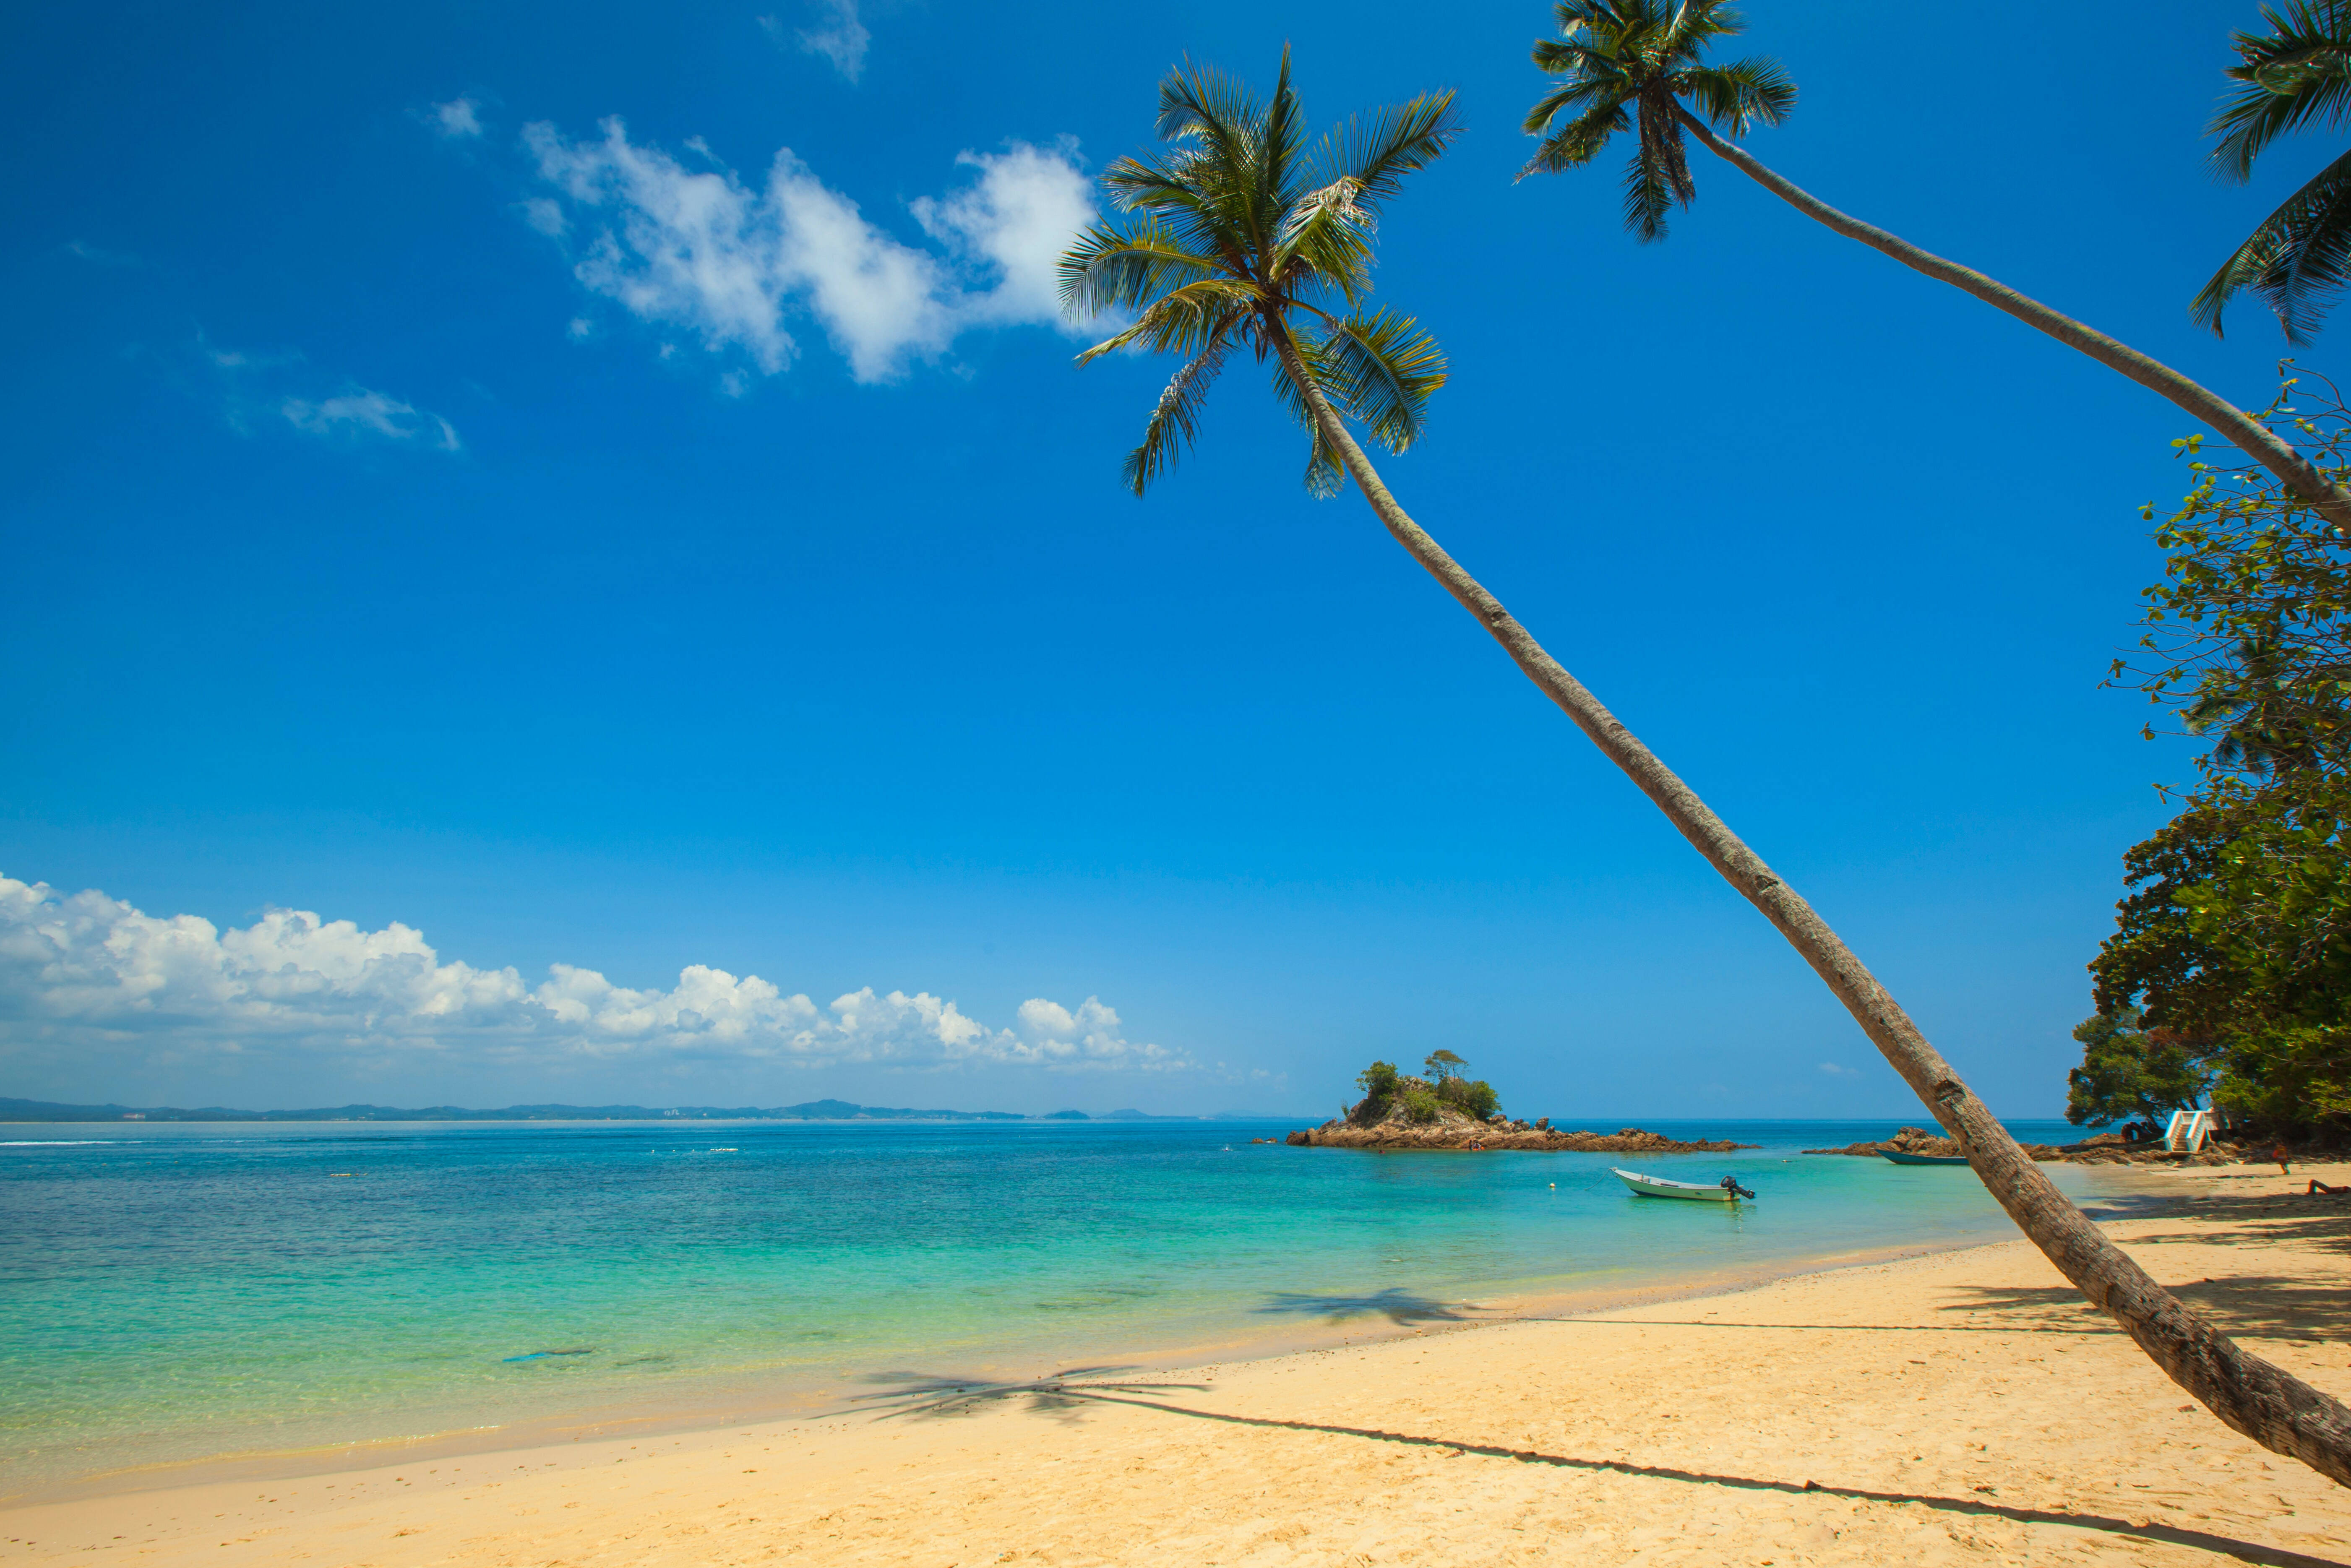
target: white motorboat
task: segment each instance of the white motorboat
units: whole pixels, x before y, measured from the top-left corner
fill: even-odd
[[[1613,1172],[1635,1194],[1646,1197],[1729,1203],[1743,1197],[1752,1199],[1755,1194],[1737,1186],[1735,1178],[1726,1178],[1719,1184],[1708,1185],[1673,1181],[1612,1167]]]

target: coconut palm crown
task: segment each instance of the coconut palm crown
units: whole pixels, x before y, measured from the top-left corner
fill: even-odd
[[[1305,483],[1317,497],[1336,494],[1343,480],[1292,366],[1383,447],[1401,453],[1422,434],[1428,398],[1446,380],[1442,351],[1413,319],[1386,309],[1366,313],[1377,214],[1405,177],[1437,158],[1460,129],[1451,91],[1429,94],[1347,121],[1309,152],[1286,48],[1273,96],[1263,101],[1239,82],[1214,69],[1178,68],[1160,84],[1157,134],[1170,145],[1155,153],[1117,160],[1102,178],[1119,214],[1081,235],[1059,263],[1061,300],[1072,314],[1134,313],[1132,325],[1079,356],[1078,364],[1136,343],[1186,358],[1160,397],[1123,472],[1137,496],[1171,467],[1196,436],[1206,393],[1237,348],[1268,365],[1278,396],[1313,436]]]
[[[1797,89],[1776,60],[1759,56],[1717,66],[1701,63],[1711,42],[1743,30],[1740,16],[1719,0],[1560,0],[1554,8],[1562,37],[1537,41],[1531,55],[1536,66],[1562,79],[1529,112],[1523,129],[1544,140],[1519,175],[1562,172],[1591,162],[1620,131],[1636,128],[1636,144],[1625,178],[1625,225],[1646,243],[1665,237],[1670,208],[1687,204],[1695,196],[1677,106],[1687,99],[1707,120],[1740,137],[1754,123],[1778,124],[1792,106]]]
[[[2217,175],[2236,182],[2247,179],[2258,156],[2277,138],[2319,119],[2336,128],[2351,118],[2351,0],[2292,0],[2261,12],[2268,35],[2238,33],[2231,39],[2241,59],[2225,73],[2241,85],[2226,101],[2209,130],[2217,139],[2210,159]],[[2335,158],[2264,219],[2205,286],[2189,306],[2192,318],[2219,334],[2227,300],[2250,287],[2273,308],[2289,341],[2305,343],[2325,314],[2325,301],[2351,280],[2351,152]]]

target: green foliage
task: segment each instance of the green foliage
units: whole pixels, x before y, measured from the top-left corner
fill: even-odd
[[[1714,67],[1701,62],[1713,40],[1739,34],[1743,23],[1723,0],[1561,0],[1553,6],[1561,36],[1534,45],[1532,61],[1559,80],[1524,119],[1525,132],[1544,139],[1520,175],[1562,172],[1591,162],[1621,131],[1635,130],[1635,147],[1625,178],[1625,224],[1645,243],[1664,237],[1671,208],[1694,199],[1679,112],[1685,99],[1707,120],[1740,137],[1755,123],[1778,124],[1794,105],[1795,86],[1778,62],[1760,56]]]
[[[2143,1030],[2140,1009],[2126,1006],[2114,1013],[2102,1013],[2075,1028],[2073,1037],[2084,1046],[2083,1066],[2068,1072],[2067,1120],[2098,1128],[2117,1121],[2141,1119],[2160,1126],[2173,1111],[2196,1107],[2211,1086],[2210,1047],[2192,1045],[2169,1030]]]
[[[2153,1107],[2179,1102],[2189,1078],[2209,1071],[2214,1104],[2279,1133],[2351,1122],[2351,553],[2339,533],[2266,476],[2204,463],[2193,438],[2180,444],[2199,478],[2182,507],[2155,536],[2167,551],[2166,580],[2149,591],[2143,648],[2158,655],[2137,684],[2211,744],[2199,764],[2205,778],[2175,820],[2124,857],[2128,894],[2118,906],[2117,926],[2091,967],[2100,1015],[2118,1020],[2132,1004],[2145,1009],[2138,1038],[2083,1036],[2085,1058],[2069,1101],[2095,1113],[2137,1096]],[[2294,384],[2263,416],[2291,427],[2332,478],[2341,476],[2351,415],[2331,393],[2301,411],[2286,403]]]
[[[1402,1094],[1402,1101],[1407,1121],[1425,1124],[1435,1121],[1437,1116],[1440,1103],[1437,1094],[1427,1085],[1416,1080],[1408,1082]]]
[[[1500,1104],[1498,1094],[1487,1082],[1469,1080],[1457,1074],[1441,1081],[1437,1087],[1437,1093],[1444,1103],[1479,1120],[1488,1120],[1499,1113]]]
[[[1425,1074],[1430,1081],[1440,1084],[1448,1080],[1460,1076],[1467,1064],[1464,1059],[1449,1050],[1439,1049],[1425,1059]]]
[[[2351,114],[2351,6],[2341,0],[2289,0],[2262,11],[2268,34],[2237,33],[2231,40],[2241,58],[2225,73],[2240,85],[2208,130],[2217,140],[2210,157],[2215,172],[2241,183],[2270,142],[2320,120],[2339,128]],[[2271,305],[2289,341],[2304,343],[2324,318],[2326,299],[2351,279],[2351,153],[2345,153],[2306,182],[2259,225],[2193,299],[2189,314],[2218,335],[2225,305],[2241,289],[2251,287]]]
[[[2289,773],[2341,771],[2351,750],[2351,570],[2342,530],[2291,495],[2264,468],[2220,466],[2203,460],[2200,435],[2174,443],[2196,476],[2194,487],[2154,537],[2166,554],[2164,580],[2146,591],[2139,661],[2116,660],[2109,681],[2135,683],[2157,705],[2177,712],[2187,733],[2213,739],[2202,766],[2207,773],[2276,778]],[[2339,484],[2351,471],[2351,413],[2323,378],[2295,403],[2300,378],[2287,382],[2262,417]]]
[[[1311,435],[1305,484],[1318,497],[1336,494],[1345,477],[1314,416],[1309,388],[1388,450],[1402,452],[1422,434],[1428,400],[1446,380],[1445,358],[1412,319],[1384,308],[1366,315],[1376,219],[1405,177],[1438,158],[1461,128],[1450,90],[1351,119],[1309,151],[1286,48],[1273,95],[1262,100],[1237,80],[1213,69],[1178,69],[1161,83],[1157,129],[1166,150],[1113,162],[1102,180],[1121,215],[1080,235],[1059,262],[1061,299],[1071,313],[1134,312],[1132,325],[1079,356],[1079,364],[1136,343],[1184,357],[1124,465],[1125,481],[1139,497],[1195,441],[1207,391],[1238,347],[1267,365],[1278,397]]]
[[[1375,1119],[1384,1114],[1405,1081],[1396,1067],[1384,1061],[1375,1061],[1358,1076],[1356,1082],[1364,1093],[1363,1108],[1365,1119]]]

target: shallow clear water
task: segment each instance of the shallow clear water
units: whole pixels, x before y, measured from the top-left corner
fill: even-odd
[[[1968,1170],[1798,1155],[1796,1150],[1889,1134],[1893,1123],[1648,1123],[1655,1131],[1763,1144],[1737,1155],[1644,1157],[1509,1153],[1387,1155],[1250,1145],[1292,1124],[327,1124],[0,1126],[0,1494],[119,1467],[730,1402],[735,1409],[884,1370],[1000,1375],[1178,1347],[1231,1348],[1352,1323],[1372,1330],[1473,1301],[1592,1293],[1790,1269],[1811,1260],[2000,1239],[2014,1233]],[[1607,1172],[1613,1163],[1701,1182],[1737,1173],[1761,1199],[1734,1208],[1633,1198]],[[2077,1195],[2097,1192],[2095,1167],[2050,1168]],[[2021,1137],[2063,1138],[2063,1124],[2017,1124]]]

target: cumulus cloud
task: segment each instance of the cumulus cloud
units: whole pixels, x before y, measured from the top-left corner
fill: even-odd
[[[343,434],[381,437],[402,442],[421,441],[425,444],[452,452],[461,449],[456,432],[447,420],[378,392],[359,388],[319,401],[290,397],[280,402],[279,412],[298,431],[326,436]]]
[[[1072,143],[1043,150],[1018,142],[1000,154],[964,153],[958,162],[980,172],[970,189],[912,204],[916,222],[942,247],[938,252],[908,245],[866,218],[855,202],[830,188],[788,148],[778,152],[763,184],[753,187],[728,168],[690,169],[662,150],[632,142],[622,120],[602,120],[601,140],[572,141],[546,121],[527,126],[523,136],[542,180],[569,204],[569,211],[542,196],[525,205],[527,221],[549,235],[571,235],[576,278],[644,320],[693,332],[711,353],[739,352],[766,375],[784,371],[799,351],[788,322],[802,315],[815,320],[861,382],[891,380],[912,361],[937,356],[969,327],[1061,320],[1053,287],[1053,259],[1096,212]]]
[[[484,135],[484,128],[478,117],[479,103],[469,97],[461,97],[454,100],[430,105],[429,120],[443,137],[455,140],[475,139]]]
[[[1002,154],[960,153],[956,162],[981,171],[977,184],[945,199],[918,198],[911,207],[925,231],[993,272],[994,287],[968,298],[967,309],[976,319],[1019,322],[1060,319],[1056,266],[1071,237],[1097,219],[1092,183],[1077,165],[1075,141],[1066,139],[1049,150],[1018,142]]]
[[[197,915],[152,916],[95,890],[70,894],[0,875],[0,1051],[145,1050],[181,1061],[292,1051],[373,1059],[462,1056],[468,1062],[533,1066],[713,1061],[820,1067],[855,1063],[913,1068],[985,1066],[1174,1071],[1198,1065],[1180,1051],[1126,1039],[1117,1012],[1091,997],[1073,1009],[1040,998],[1021,1004],[1013,1027],[994,1030],[929,992],[856,990],[822,1006],[759,977],[693,964],[669,989],[622,988],[594,970],[558,963],[534,986],[511,967],[490,969],[441,957],[418,931],[395,922],[376,932],[296,909],[272,911],[249,926],[223,929]]]
[[[845,79],[852,84],[859,82],[870,43],[870,32],[861,21],[858,0],[817,0],[827,18],[818,26],[790,33],[800,50],[827,58]],[[780,47],[785,46],[788,31],[778,17],[770,16],[759,17],[760,27]]]

